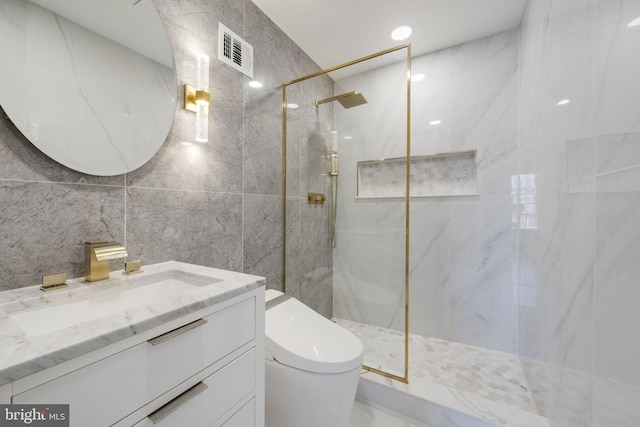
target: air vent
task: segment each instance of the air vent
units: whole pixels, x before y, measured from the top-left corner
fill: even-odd
[[[226,27],[221,23],[219,23],[219,32],[218,47],[219,54],[218,56],[220,60],[250,77],[253,78],[253,47]]]

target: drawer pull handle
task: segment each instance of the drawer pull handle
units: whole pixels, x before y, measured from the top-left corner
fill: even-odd
[[[155,425],[164,418],[168,416],[180,407],[207,389],[208,387],[205,383],[201,382],[183,393],[152,413],[147,416]]]
[[[178,328],[156,337],[147,341],[154,346],[187,332],[208,322],[204,319],[200,319],[190,323]]]

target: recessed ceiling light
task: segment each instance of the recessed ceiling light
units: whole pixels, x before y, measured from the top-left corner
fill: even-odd
[[[286,105],[288,109],[298,109],[299,107],[299,105],[294,103],[289,103]]]
[[[404,40],[408,38],[412,33],[413,29],[413,27],[409,25],[402,25],[393,29],[391,33],[391,38],[398,41]]]
[[[437,125],[441,124],[443,122],[440,120],[432,120],[434,121],[430,121],[429,124],[430,125],[434,126]]]
[[[351,140],[352,138],[352,136],[345,136],[344,139],[347,140]]]
[[[640,26],[640,16],[632,21],[626,26],[630,27],[633,27]]]
[[[249,86],[253,87],[254,88],[259,88],[263,86],[264,85],[260,82],[255,80],[253,80],[249,82]]]
[[[558,102],[557,103],[558,107],[559,106],[565,105],[570,103],[570,100],[568,99],[564,99]]]
[[[412,74],[411,79],[412,82],[417,82],[425,79],[425,74],[421,73],[417,73],[419,74]]]

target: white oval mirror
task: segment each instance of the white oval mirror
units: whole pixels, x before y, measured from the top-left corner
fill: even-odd
[[[150,0],[0,0],[0,105],[19,130],[40,150],[54,160],[74,170],[93,175],[108,176],[126,173],[143,165],[158,151],[167,136],[175,114],[177,84],[172,47],[163,23]]]

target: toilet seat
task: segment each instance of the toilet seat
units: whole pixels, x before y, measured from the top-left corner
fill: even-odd
[[[274,290],[266,290],[265,295],[267,309],[265,313],[265,346],[268,354],[272,355],[277,362],[294,368],[317,373],[338,373],[350,371],[360,366],[362,362],[362,345],[358,338],[350,332],[317,313],[296,299]]]

